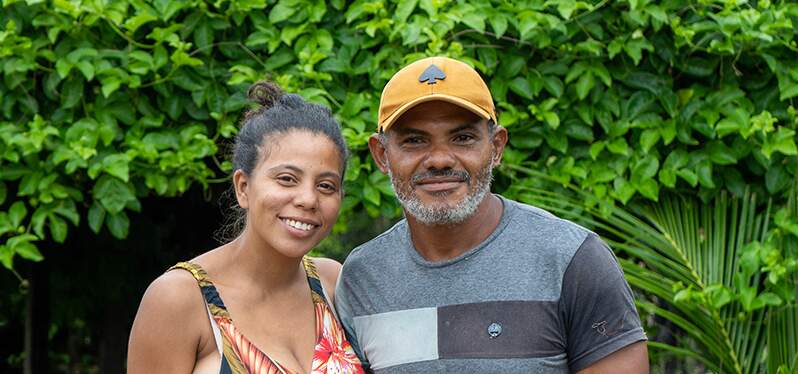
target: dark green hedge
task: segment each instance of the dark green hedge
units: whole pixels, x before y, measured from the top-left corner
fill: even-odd
[[[116,237],[126,237],[129,224],[127,212],[140,210],[139,198],[149,195],[177,196],[194,184],[225,183],[231,167],[222,157],[246,103],[244,93],[248,84],[267,76],[289,90],[331,107],[342,123],[353,154],[339,233],[354,214],[395,217],[399,215],[387,178],[377,171],[367,156],[366,141],[374,128],[380,90],[393,73],[408,62],[429,55],[449,55],[471,63],[486,77],[511,138],[497,187],[513,197],[513,186],[538,183],[515,172],[514,164],[545,171],[562,183],[575,183],[609,203],[626,203],[635,198],[657,200],[662,189],[675,189],[709,198],[723,188],[740,195],[747,184],[762,194],[778,196],[792,180],[796,167],[794,98],[798,95],[798,49],[795,36],[798,5],[789,2],[753,1],[456,1],[438,0],[327,2],[314,0],[120,1],[88,0],[22,1],[4,0],[0,14],[0,216],[0,262],[12,269],[14,256],[40,261],[37,240],[63,241],[72,226],[87,224],[97,233],[105,227]]]

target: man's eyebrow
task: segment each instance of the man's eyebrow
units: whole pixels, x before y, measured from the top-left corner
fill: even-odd
[[[427,134],[427,132],[420,129],[413,128],[402,127],[400,128],[395,129],[395,130],[398,135],[408,135],[412,134],[421,135]]]
[[[329,178],[337,180],[341,180],[342,179],[339,173],[329,171],[327,172],[323,172],[319,174],[319,177],[324,178]]]
[[[477,128],[479,123],[483,121],[480,118],[479,120],[461,125],[449,131],[450,135],[451,134],[457,133],[465,130],[471,130],[475,128]]]

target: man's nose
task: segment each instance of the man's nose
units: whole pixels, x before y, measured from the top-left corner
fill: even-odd
[[[441,170],[454,168],[456,164],[456,160],[449,147],[445,145],[437,145],[432,147],[424,159],[423,166],[427,169],[437,169]]]

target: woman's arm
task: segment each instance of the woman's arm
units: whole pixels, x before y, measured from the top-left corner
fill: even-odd
[[[335,289],[338,277],[341,271],[342,265],[338,262],[334,260],[326,258],[313,258],[313,260],[315,265],[324,289],[330,299],[328,301],[330,305],[334,305]]]
[[[198,354],[208,335],[213,336],[203,298],[196,282],[189,273],[182,271],[171,271],[156,279],[148,288],[143,297],[131,331],[128,350],[128,374],[145,373],[192,373],[195,367]]]

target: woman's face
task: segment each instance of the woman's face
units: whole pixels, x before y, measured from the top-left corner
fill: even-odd
[[[267,149],[267,155],[260,160],[250,176],[239,170],[233,177],[239,206],[247,210],[247,227],[245,233],[258,236],[259,241],[286,257],[300,257],[309,251],[329,233],[338,215],[342,197],[342,167],[340,154],[333,142],[325,136],[304,130],[295,130],[279,136],[264,145]]]

